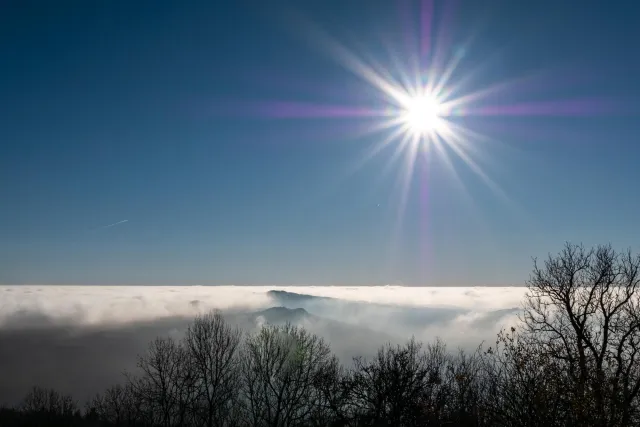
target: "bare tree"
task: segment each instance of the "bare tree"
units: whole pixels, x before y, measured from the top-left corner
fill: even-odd
[[[70,425],[76,420],[80,418],[80,413],[75,402],[71,396],[62,394],[55,390],[35,386],[28,392],[19,406],[24,424],[15,424],[18,425]],[[0,424],[4,425],[1,421]]]
[[[328,345],[321,339],[304,330],[288,325],[283,326],[265,326],[257,333],[248,337],[243,350],[242,365],[243,392],[248,424],[252,426],[286,427],[309,424],[314,415],[322,406],[323,393],[316,387],[326,371],[332,368],[335,360]]]
[[[334,357],[330,362],[326,364],[316,377],[315,386],[318,392],[319,397],[319,401],[311,420],[311,425],[324,427],[333,425],[347,426],[352,421],[355,410],[352,400],[352,391],[349,371],[339,363],[338,359]]]
[[[440,418],[448,397],[446,388],[443,386],[448,360],[444,345],[439,341],[427,347],[427,352],[424,351],[421,344],[412,339],[403,346],[386,345],[379,350],[377,356],[369,362],[358,357],[354,361],[354,368],[351,378],[351,399],[356,409],[354,416],[361,425],[386,425],[407,426],[430,422]]]
[[[45,413],[57,416],[73,416],[77,410],[77,405],[71,396],[62,394],[55,390],[35,386],[24,397],[20,407],[24,412],[33,413]]]
[[[193,411],[199,425],[206,425],[207,427],[228,425],[233,423],[233,409],[238,403],[238,398],[240,382],[239,373],[239,360],[238,355],[241,338],[241,331],[227,324],[220,312],[211,312],[204,315],[199,315],[188,329],[183,342],[191,362],[191,368],[193,373],[196,396]]]
[[[487,425],[505,427],[556,427],[576,425],[572,410],[567,403],[571,401],[571,390],[567,387],[566,374],[563,366],[544,352],[533,342],[528,341],[517,333],[516,329],[512,327],[510,331],[501,331],[498,336],[495,347],[490,347],[483,358],[478,390],[481,395],[480,417]]]
[[[549,256],[542,267],[535,262],[533,274],[527,284],[528,290],[522,318],[524,339],[538,351],[552,358],[567,374],[567,384],[574,392],[572,407],[582,425],[607,426],[626,426],[640,423],[640,291],[640,256],[628,252],[618,253],[609,246],[600,246],[589,251],[578,245],[568,244],[557,256]]]
[[[483,375],[484,359],[481,346],[473,353],[466,353],[459,349],[456,355],[451,355],[447,366],[444,384],[446,383],[448,399],[446,416],[454,426],[479,426],[486,422],[484,411],[484,399],[486,395],[486,383]],[[441,395],[446,394],[441,391]]]
[[[194,387],[195,379],[189,357],[183,346],[177,343],[171,338],[157,338],[150,344],[147,354],[139,357],[138,364],[140,375],[134,376],[128,375],[129,383],[134,396],[141,404],[141,411],[145,413],[147,421],[164,427],[185,425],[194,396]]]
[[[140,425],[144,420],[144,414],[141,409],[142,403],[135,394],[130,384],[121,385],[120,384],[107,388],[103,393],[96,396],[87,406],[86,413],[109,425],[128,426],[133,426]]]

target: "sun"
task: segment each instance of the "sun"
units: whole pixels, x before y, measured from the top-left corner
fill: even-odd
[[[443,121],[441,115],[443,111],[442,106],[436,97],[425,94],[421,94],[413,97],[407,97],[402,103],[402,108],[400,116],[401,120],[407,131],[417,136],[425,136],[436,133],[443,127]]]

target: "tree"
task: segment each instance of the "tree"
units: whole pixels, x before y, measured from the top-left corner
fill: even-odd
[[[205,315],[199,315],[188,329],[184,339],[184,346],[188,354],[194,379],[196,397],[193,408],[194,415],[198,421],[198,425],[204,425],[208,427],[228,425],[233,422],[233,411],[238,402],[238,396],[240,383],[238,354],[241,340],[241,331],[237,328],[233,328],[227,324],[220,312],[211,312]]]
[[[563,427],[576,425],[572,410],[567,403],[571,400],[571,390],[567,387],[566,376],[563,366],[539,348],[536,343],[526,340],[513,326],[509,331],[501,331],[498,335],[495,347],[490,347],[485,355],[480,373],[481,418],[487,425],[505,427]]]
[[[442,419],[450,390],[445,383],[445,378],[449,361],[444,344],[439,341],[423,350],[421,344],[412,339],[403,346],[387,345],[379,350],[377,356],[370,361],[359,358],[354,359],[354,369],[351,376],[351,399],[355,408],[354,416],[360,425],[383,425],[406,426],[417,425]]]
[[[535,260],[533,273],[527,284],[528,289],[522,317],[522,337],[531,349],[547,357],[559,366],[557,371],[566,373],[564,386],[571,390],[571,409],[576,415],[576,423],[587,426],[626,426],[640,423],[640,262],[640,255],[634,255],[629,251],[618,253],[609,246],[600,246],[586,251],[582,245],[567,244],[557,256],[549,256],[542,267]]]
[[[286,427],[309,424],[321,408],[325,407],[323,400],[324,395],[318,387],[328,371],[334,369],[335,359],[326,343],[320,338],[302,329],[288,324],[284,326],[265,326],[258,332],[248,337],[243,348],[242,366],[243,398],[246,410],[248,424],[252,426]]]
[[[311,425],[316,426],[345,426],[349,425],[353,418],[354,408],[352,400],[352,392],[349,371],[339,362],[337,358],[333,357],[330,362],[326,364],[316,377],[315,386],[319,396],[319,401],[312,417]]]
[[[60,393],[56,390],[35,386],[28,392],[19,406],[21,411],[26,415],[29,422],[39,425],[70,425],[74,419],[80,415],[76,403],[71,396]]]
[[[96,396],[88,405],[85,412],[88,416],[96,418],[100,421],[109,425],[126,426],[133,426],[140,425],[144,418],[141,409],[141,401],[137,399],[131,384],[121,385],[120,384],[107,388],[103,393]]]
[[[483,360],[482,348],[480,345],[474,353],[469,354],[459,349],[456,355],[452,355],[448,364],[444,383],[448,389],[448,400],[446,418],[451,425],[460,426],[475,426],[486,425],[486,415],[484,409],[484,400],[487,395],[486,382],[483,376]]]
[[[146,421],[152,424],[165,427],[186,425],[189,410],[194,400],[195,378],[189,356],[184,347],[171,338],[156,338],[149,346],[147,354],[140,356],[137,364],[140,371],[139,377],[128,375],[129,384],[135,400],[141,403],[141,410]]]

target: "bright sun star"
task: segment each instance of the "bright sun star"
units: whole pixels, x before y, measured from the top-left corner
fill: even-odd
[[[485,171],[487,151],[497,140],[483,131],[497,125],[488,121],[500,117],[518,117],[547,115],[572,114],[582,107],[571,100],[560,102],[530,102],[518,101],[513,105],[502,103],[501,98],[511,98],[509,90],[528,82],[538,84],[543,81],[520,78],[515,80],[486,82],[485,64],[479,64],[472,69],[464,69],[473,64],[472,58],[466,64],[467,52],[471,39],[461,45],[450,45],[449,22],[436,23],[432,0],[422,0],[417,14],[414,6],[407,4],[403,14],[420,16],[419,28],[412,28],[411,20],[403,21],[402,25],[406,31],[400,45],[396,46],[394,39],[384,40],[387,56],[381,61],[374,54],[358,55],[313,23],[301,18],[297,22],[312,42],[326,51],[337,62],[367,84],[368,88],[354,87],[353,92],[364,100],[364,104],[279,102],[262,106],[271,117],[288,118],[347,118],[358,119],[354,133],[359,137],[376,134],[361,157],[349,170],[350,175],[375,156],[384,153],[389,156],[380,175],[385,176],[392,167],[397,167],[398,211],[398,225],[401,221],[414,179],[420,183],[421,204],[426,203],[433,173],[442,174],[433,165],[443,166],[445,172],[465,194],[467,200],[473,202],[459,169],[463,164],[496,195],[512,208],[512,203],[507,194]],[[443,2],[440,19],[451,18],[451,2]],[[502,129],[511,129],[512,124],[496,124]],[[415,173],[419,165],[421,174]]]
[[[440,115],[442,112],[442,108],[436,97],[425,94],[409,98],[403,103],[403,109],[400,116],[403,123],[407,130],[415,136],[428,137],[437,132],[443,125]]]

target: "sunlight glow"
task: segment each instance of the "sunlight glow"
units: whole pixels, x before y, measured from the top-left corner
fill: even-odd
[[[441,106],[436,97],[425,94],[408,98],[404,106],[404,110],[401,117],[405,125],[411,133],[417,136],[424,136],[438,131],[438,129],[446,125],[444,121],[440,119],[440,115],[443,111]]]
[[[444,178],[452,180],[471,210],[478,209],[460,169],[467,169],[509,210],[530,223],[534,222],[527,212],[515,203],[487,171],[496,144],[502,144],[498,133],[516,131],[517,136],[539,135],[539,129],[523,123],[507,123],[504,117],[579,116],[599,114],[608,108],[600,100],[566,99],[529,101],[522,97],[536,92],[549,83],[566,85],[573,82],[573,73],[563,82],[546,81],[553,76],[537,73],[525,77],[485,81],[495,54],[487,55],[488,60],[473,64],[466,61],[474,38],[473,34],[461,44],[454,44],[450,32],[454,1],[445,2],[437,18],[433,0],[421,0],[417,3],[404,1],[399,11],[403,32],[400,39],[382,37],[386,58],[352,50],[314,23],[297,14],[291,16],[292,26],[344,68],[365,84],[363,89],[356,87],[333,92],[331,102],[320,101],[312,102],[270,101],[250,106],[241,105],[237,112],[242,115],[249,113],[280,119],[303,119],[320,118],[343,119],[349,127],[322,126],[321,132],[310,127],[308,139],[333,136],[336,130],[347,133],[354,139],[372,137],[362,156],[349,166],[342,178],[352,175],[375,157],[386,158],[374,180],[386,180],[391,170],[397,171],[392,204],[397,208],[397,220],[392,253],[399,240],[405,210],[412,195],[419,197],[423,248],[425,259],[429,240],[429,208],[431,187]],[[327,95],[324,90],[316,90],[316,82],[307,82],[304,89],[324,100]],[[296,139],[301,139],[300,128],[296,128]],[[420,192],[411,191],[416,183]]]

